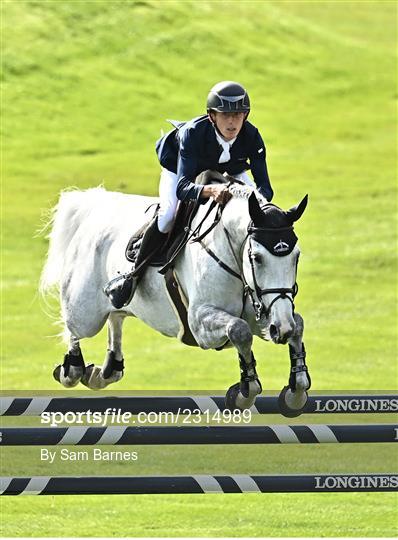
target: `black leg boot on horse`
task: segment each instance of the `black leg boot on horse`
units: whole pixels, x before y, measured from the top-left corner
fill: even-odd
[[[157,217],[155,217],[148,227],[143,237],[139,252],[133,268],[131,272],[118,276],[110,281],[104,288],[104,292],[109,298],[112,304],[115,308],[120,309],[130,303],[132,299],[138,284],[150,262],[164,244],[168,234],[160,232],[158,228]]]

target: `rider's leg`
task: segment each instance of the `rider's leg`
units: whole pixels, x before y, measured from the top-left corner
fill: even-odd
[[[172,228],[179,201],[178,200],[176,194],[178,179],[177,174],[163,168],[161,174],[159,188],[160,207],[158,213],[158,229],[163,233],[168,233]]]
[[[167,234],[159,231],[158,226],[158,219],[156,216],[152,221],[144,234],[140,248],[133,271],[115,280],[113,280],[105,287],[104,291],[109,298],[113,306],[119,309],[126,305],[131,301],[137,286],[145,271],[148,265],[165,241]]]
[[[110,282],[105,286],[104,291],[115,308],[119,309],[126,305],[131,301],[137,286],[147,267],[164,242],[168,233],[172,227],[178,201],[176,194],[177,175],[163,168],[161,175],[159,191],[160,199],[160,207],[158,215],[150,224],[143,237],[139,252],[132,272],[118,277]]]

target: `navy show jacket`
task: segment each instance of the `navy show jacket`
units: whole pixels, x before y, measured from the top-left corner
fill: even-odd
[[[230,160],[224,164],[218,162],[223,149],[217,140],[214,127],[206,114],[186,122],[179,122],[177,128],[167,133],[156,142],[156,151],[161,165],[178,175],[177,196],[179,200],[195,200],[199,198],[203,187],[194,183],[197,176],[202,172],[209,169],[227,173],[233,176],[250,169],[257,187],[262,195],[270,201],[273,195],[266,164],[266,152],[264,143],[258,130],[251,122],[245,121],[235,141],[230,149]]]

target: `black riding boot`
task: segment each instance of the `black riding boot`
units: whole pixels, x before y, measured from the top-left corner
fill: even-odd
[[[139,252],[132,271],[129,273],[118,276],[109,282],[104,288],[104,292],[109,298],[112,304],[115,308],[119,309],[126,305],[131,301],[137,286],[147,267],[155,255],[162,246],[167,236],[167,233],[161,233],[158,228],[157,221],[157,217],[155,217],[148,227],[143,237]]]

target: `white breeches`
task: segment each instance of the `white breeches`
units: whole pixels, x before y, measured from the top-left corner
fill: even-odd
[[[178,206],[179,202],[177,198],[176,191],[178,179],[176,174],[164,168],[162,168],[160,179],[159,189],[160,207],[158,215],[158,227],[161,233],[168,233],[172,227]],[[251,180],[246,171],[234,176],[238,179],[255,188],[254,182]]]

